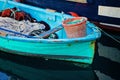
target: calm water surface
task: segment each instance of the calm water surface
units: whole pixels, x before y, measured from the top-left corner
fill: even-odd
[[[9,54],[4,53],[6,52],[1,52],[0,55],[0,80],[120,80],[120,44],[119,44],[110,38],[104,35],[102,35],[102,37],[97,41],[96,48],[95,56],[93,64],[87,68],[82,68],[77,65],[72,64],[69,62],[53,60],[47,60],[40,58],[42,59],[31,57],[20,56]]]

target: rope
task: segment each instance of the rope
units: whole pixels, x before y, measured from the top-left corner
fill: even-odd
[[[35,37],[24,34],[14,31],[10,30],[0,27],[0,30],[6,31],[12,33],[17,34],[23,36],[30,38],[34,38]]]
[[[11,9],[10,9],[12,12],[10,16],[12,17],[12,15],[15,20],[15,12],[18,12],[16,11],[18,10],[14,11]]]
[[[109,34],[100,28],[99,27],[97,28],[109,37],[115,41],[120,44],[120,41],[112,36],[112,35]]]

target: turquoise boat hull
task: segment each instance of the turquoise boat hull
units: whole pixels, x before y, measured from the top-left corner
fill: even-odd
[[[75,38],[70,38],[72,39],[67,38],[66,34],[64,29],[60,30],[61,31],[56,32],[59,38],[60,39],[44,39],[28,38],[24,38],[12,36],[0,36],[0,50],[3,51],[14,54],[28,56],[42,57],[48,59],[52,59],[63,60],[67,61],[83,63],[92,64],[94,56],[95,50],[95,45],[96,39],[100,38],[101,34],[101,33],[98,28],[98,27],[88,21],[87,22],[86,24],[87,28],[87,34],[85,37]],[[3,0],[0,0],[0,5],[3,7],[0,7],[0,10],[4,10],[3,9],[16,7],[28,13],[30,13],[31,16],[39,21],[43,20],[44,21],[48,23],[50,25],[51,29],[57,26],[61,25],[63,18],[65,19],[67,18],[71,18],[72,16],[66,14],[55,12],[50,12],[44,9],[35,7],[28,5],[23,4],[11,1],[7,1],[7,2]]]

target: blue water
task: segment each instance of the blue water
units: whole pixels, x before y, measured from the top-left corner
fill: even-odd
[[[101,38],[98,40],[97,41],[96,45],[96,49],[94,61],[92,65],[91,65],[87,68],[82,68],[78,65],[79,64],[75,65],[69,62],[53,60],[46,60],[42,58],[41,59],[32,57],[21,56],[10,54],[3,52],[0,53],[0,80],[120,80],[120,59],[120,44],[118,44],[118,43],[107,36],[103,34]]]

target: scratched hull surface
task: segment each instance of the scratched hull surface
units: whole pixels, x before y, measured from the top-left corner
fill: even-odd
[[[0,50],[11,53],[16,54],[30,56],[40,56],[46,58],[70,61],[77,62],[86,63],[90,64],[93,62],[95,45],[94,45],[97,38],[98,38],[102,35],[101,34],[97,27],[93,24],[89,22],[87,22],[87,34],[85,37],[79,38],[68,39],[66,36],[64,29],[61,30],[57,32],[59,39],[43,39],[27,38],[23,38],[12,36],[5,36],[7,37],[0,36]],[[16,7],[31,14],[32,16],[33,17],[39,21],[40,20],[46,21],[51,27],[52,28],[56,27],[56,26],[60,25],[60,22],[62,22],[63,17],[66,18],[71,18],[72,16],[55,12],[56,13],[47,12],[46,10],[39,8],[31,6],[25,5],[23,4],[10,1],[9,0],[6,4],[4,0],[0,0],[0,5],[4,7],[2,7],[0,8],[1,10],[7,8],[11,8]],[[3,44],[4,42],[4,46]],[[45,14],[47,15],[44,15]]]

